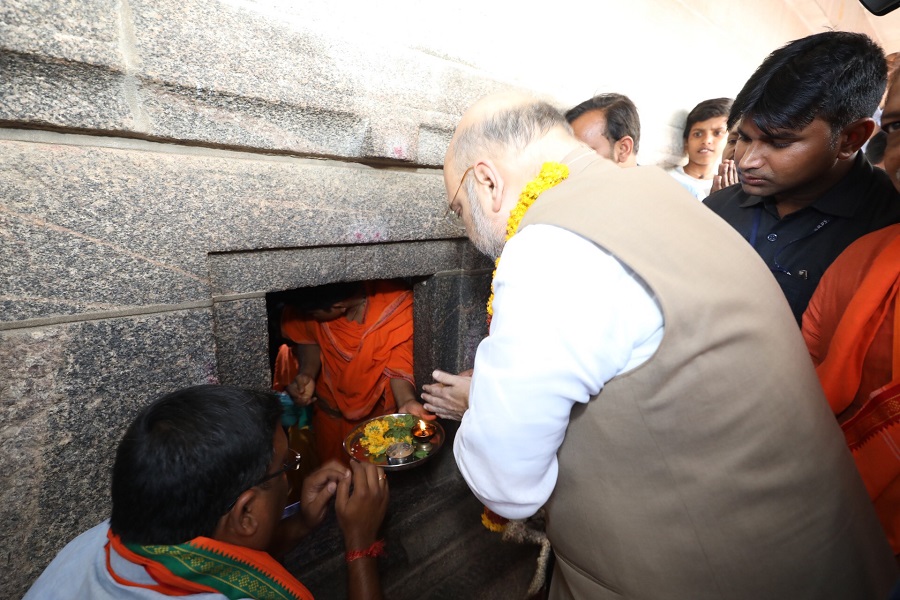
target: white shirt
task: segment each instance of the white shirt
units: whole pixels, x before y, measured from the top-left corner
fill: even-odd
[[[54,600],[66,598],[92,600],[165,600],[171,597],[150,589],[121,584],[114,580],[107,569],[105,548],[109,523],[105,521],[84,532],[67,544],[39,577],[22,600]],[[131,582],[147,585],[156,585],[155,581],[144,567],[124,558],[110,548],[110,564],[116,573]],[[228,600],[222,593],[198,593],[179,597],[192,600]]]
[[[519,232],[504,248],[494,282],[494,313],[489,336],[480,343],[476,356],[468,408],[455,439],[454,452],[459,469],[475,495],[490,509],[507,518],[528,518],[546,502],[555,487],[558,470],[556,453],[564,438],[572,406],[598,393],[606,381],[645,362],[657,349],[663,334],[663,317],[652,295],[619,261],[589,241],[569,231],[551,225],[532,225]]]
[[[692,177],[684,172],[683,166],[678,166],[666,171],[686,189],[692,193],[698,200],[703,200],[710,195],[713,179],[699,179]]]

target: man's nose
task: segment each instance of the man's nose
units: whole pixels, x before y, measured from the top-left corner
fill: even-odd
[[[737,148],[735,156],[739,169],[744,170],[757,168],[762,165],[763,159],[762,149],[757,144],[752,143],[744,145],[744,148]]]

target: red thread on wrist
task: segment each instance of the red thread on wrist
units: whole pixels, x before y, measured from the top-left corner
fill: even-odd
[[[368,548],[364,550],[357,550],[347,551],[345,557],[347,563],[349,563],[360,558],[369,557],[375,558],[386,555],[384,540],[377,540]]]

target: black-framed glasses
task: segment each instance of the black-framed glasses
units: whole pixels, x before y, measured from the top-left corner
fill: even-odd
[[[289,457],[282,463],[282,467],[274,472],[265,475],[246,489],[250,489],[260,485],[283,474],[299,470],[302,457],[300,453],[288,448]],[[225,511],[227,513],[236,505],[237,497],[228,506]]]
[[[292,449],[288,448],[289,458],[283,462],[282,468],[275,471],[275,472],[266,475],[250,486],[252,488],[260,485],[268,481],[285,473],[299,470],[302,456],[297,452]]]

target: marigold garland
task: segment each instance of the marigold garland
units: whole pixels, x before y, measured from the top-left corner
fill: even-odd
[[[566,165],[556,162],[547,162],[542,165],[541,171],[536,178],[527,183],[520,195],[517,203],[510,213],[507,225],[506,241],[512,238],[517,232],[521,222],[528,210],[543,192],[557,185],[568,177],[569,169]],[[502,532],[507,528],[508,519],[496,514],[485,506],[481,518],[483,526],[493,532]],[[499,265],[499,256],[495,262],[495,268],[492,276],[491,293],[487,303],[488,325],[489,327],[493,312],[494,286],[493,282]]]
[[[484,527],[491,531],[499,533],[504,531],[509,520],[495,513],[485,506],[483,509],[481,520]]]
[[[520,195],[517,203],[510,213],[507,225],[506,241],[512,238],[517,232],[521,222],[528,210],[543,192],[557,185],[569,176],[569,167],[559,162],[547,162],[542,165],[541,171],[536,178],[527,183]],[[491,293],[487,303],[488,324],[493,315],[494,286],[493,280],[496,276],[497,269],[499,265],[500,257],[495,260],[495,268],[492,275]]]

